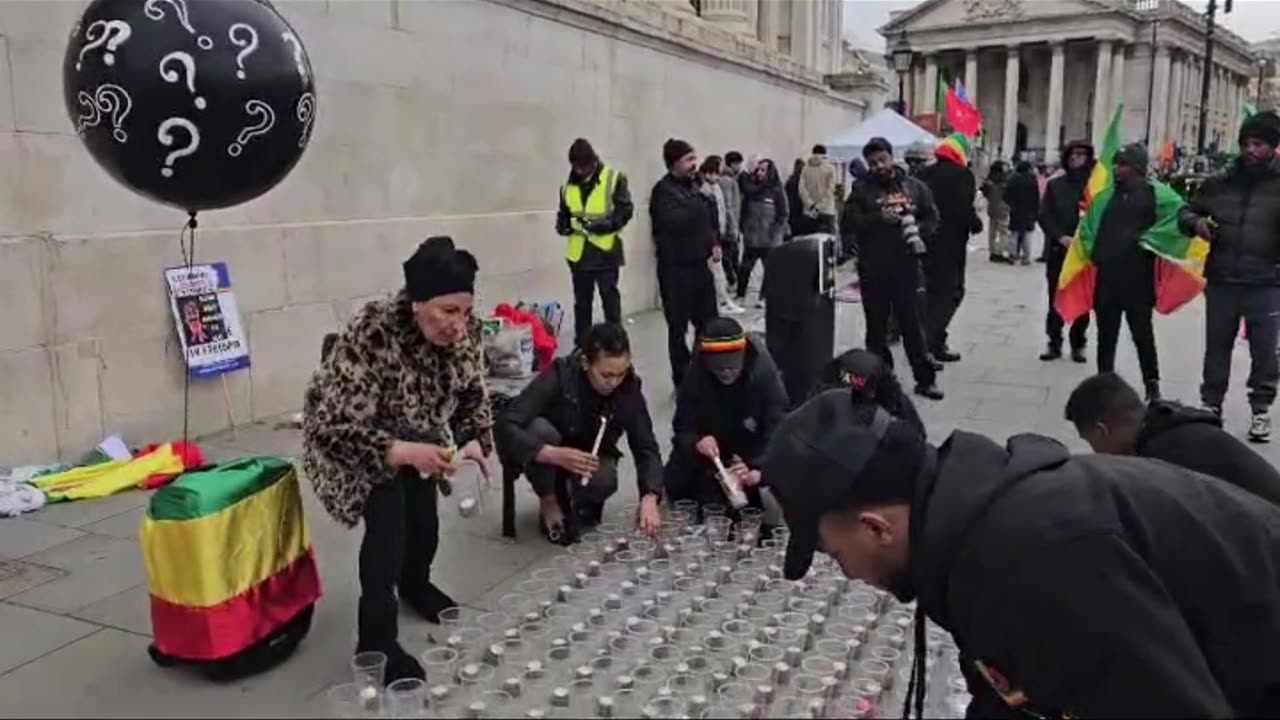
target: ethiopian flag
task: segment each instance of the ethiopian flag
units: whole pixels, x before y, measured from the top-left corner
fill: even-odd
[[[286,459],[263,457],[246,459],[202,471],[187,473],[153,495],[142,523],[140,538],[148,579],[154,640],[158,651],[186,660],[209,661],[231,657],[274,633],[317,600],[321,593],[315,558],[303,512],[296,471]]]
[[[1120,121],[1123,111],[1123,105],[1117,109],[1106,134],[1101,154],[1088,182],[1082,204],[1082,217],[1068,250],[1059,278],[1053,306],[1066,323],[1070,323],[1092,311],[1097,271],[1091,256],[1103,215],[1114,193],[1113,159],[1120,146]],[[1156,310],[1165,314],[1173,312],[1198,295],[1205,288],[1204,267],[1209,247],[1204,238],[1187,238],[1178,227],[1177,216],[1185,202],[1173,189],[1160,182],[1148,181],[1155,192],[1156,220],[1140,239],[1142,246],[1156,256],[1155,280]]]

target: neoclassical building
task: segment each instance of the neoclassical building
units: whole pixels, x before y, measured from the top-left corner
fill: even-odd
[[[842,44],[843,0],[665,0],[669,4],[683,11],[700,15],[703,19],[740,35],[756,39],[767,48],[789,55],[804,66],[826,74],[842,73]]]
[[[1145,141],[1153,148],[1163,148],[1168,141],[1193,150],[1197,139],[1202,78],[1209,73],[1210,88],[1206,143],[1227,148],[1233,141],[1256,65],[1247,41],[1218,26],[1212,65],[1205,64],[1205,21],[1201,15],[1177,0],[926,0],[914,8],[894,15],[880,30],[891,50],[903,42],[915,52],[913,68],[906,80],[906,99],[912,114],[935,113],[938,83],[961,78],[985,119],[984,149],[989,157],[1011,158],[1020,155],[1055,158],[1065,141],[1088,137],[1098,146],[1117,105],[1124,103],[1122,142]]]

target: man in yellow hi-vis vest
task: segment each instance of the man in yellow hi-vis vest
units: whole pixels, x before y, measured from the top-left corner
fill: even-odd
[[[634,208],[624,174],[603,164],[588,141],[578,137],[569,148],[570,177],[561,188],[556,226],[558,234],[567,238],[566,256],[571,272],[574,296],[575,345],[579,346],[591,324],[595,290],[599,288],[605,319],[609,323],[621,323],[621,306],[618,285],[620,269],[624,262],[621,231],[632,218]]]

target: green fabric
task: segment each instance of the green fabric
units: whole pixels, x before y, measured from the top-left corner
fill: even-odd
[[[216,513],[271,486],[293,469],[291,462],[282,458],[265,456],[239,460],[205,470],[184,473],[173,482],[154,493],[149,504],[149,516],[154,520],[192,520]]]
[[[1158,255],[1173,259],[1185,259],[1191,240],[1178,228],[1178,215],[1185,202],[1183,198],[1169,186],[1159,181],[1149,180],[1155,195],[1156,221],[1141,237],[1140,242],[1148,250]],[[1114,194],[1114,184],[1110,184],[1091,201],[1079,229],[1080,238],[1086,256],[1091,257],[1102,217]]]

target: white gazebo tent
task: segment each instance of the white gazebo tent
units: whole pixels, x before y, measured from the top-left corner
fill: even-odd
[[[895,156],[901,158],[909,146],[919,143],[932,149],[939,141],[936,136],[907,119],[891,108],[884,108],[858,125],[837,135],[826,142],[829,158],[836,162],[847,163],[860,156],[863,148],[870,139],[877,137],[883,137],[893,145]]]

